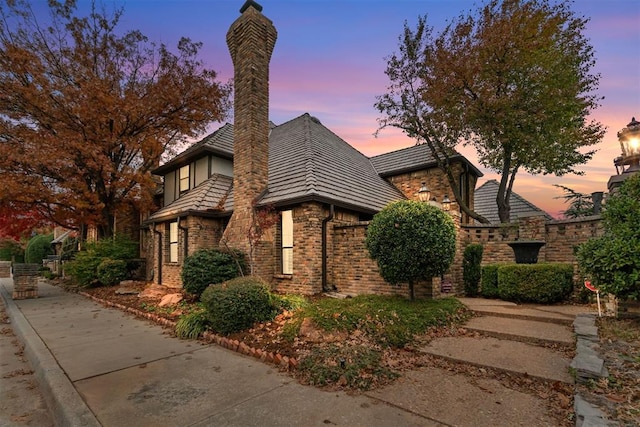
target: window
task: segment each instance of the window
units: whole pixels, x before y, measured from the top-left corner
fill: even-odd
[[[169,223],[169,260],[167,261],[174,263],[178,262],[178,221]]]
[[[286,211],[282,211],[281,215],[282,261],[282,274],[293,274],[293,219],[291,209]]]
[[[179,169],[179,190],[181,194],[184,192],[188,191],[190,188],[189,165],[185,166],[184,166]]]

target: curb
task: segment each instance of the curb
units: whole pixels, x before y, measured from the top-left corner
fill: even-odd
[[[299,363],[296,358],[284,356],[279,353],[267,352],[263,350],[248,346],[244,343],[237,340],[232,340],[226,337],[212,333],[207,331],[203,333],[202,338],[197,339],[208,343],[212,343],[232,351],[260,360],[261,362],[275,365],[285,370],[293,370],[297,369]],[[80,291],[78,294],[90,299],[105,306],[115,308],[120,310],[151,321],[165,327],[175,329],[176,322],[167,319],[152,313],[144,312],[137,309],[120,304],[98,298],[85,292]]]
[[[42,340],[31,326],[18,307],[9,296],[4,284],[0,284],[0,293],[11,321],[11,325],[15,333],[25,346],[24,352],[32,367],[37,381],[47,405],[53,417],[55,425],[66,426],[81,426],[92,427],[101,425],[84,401]]]

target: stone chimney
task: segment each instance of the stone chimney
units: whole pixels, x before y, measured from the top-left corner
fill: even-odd
[[[227,34],[227,44],[232,58],[234,69],[234,211],[223,237],[228,246],[248,252],[249,244],[247,235],[252,218],[252,204],[267,188],[268,183],[269,119],[269,63],[276,42],[277,32],[272,22],[261,13],[263,7],[252,0],[247,0],[240,10],[241,15],[230,27]]]

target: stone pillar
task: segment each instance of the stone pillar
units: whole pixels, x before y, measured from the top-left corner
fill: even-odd
[[[234,66],[234,211],[223,237],[227,246],[249,252],[248,231],[251,225],[253,204],[267,188],[268,183],[269,117],[269,64],[277,36],[277,32],[272,22],[261,13],[262,7],[254,1],[248,0],[240,10],[241,15],[231,26],[227,34],[227,43]]]
[[[37,285],[39,274],[39,264],[15,264],[13,273],[14,281],[13,299],[37,298]]]
[[[0,261],[0,278],[9,278],[11,275],[11,261]]]

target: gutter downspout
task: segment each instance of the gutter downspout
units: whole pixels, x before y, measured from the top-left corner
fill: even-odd
[[[156,230],[156,226],[155,228],[156,223],[155,222],[151,224],[151,229],[154,233],[158,235],[159,239],[158,240],[158,248],[156,256],[157,256],[158,264],[158,274],[157,281],[158,285],[162,285],[162,234],[160,231]]]
[[[334,206],[332,203],[330,206],[330,212],[328,216],[322,220],[322,256],[322,292],[328,292],[329,290],[327,287],[327,226],[329,221],[333,220],[334,216]]]
[[[181,224],[181,217],[178,217],[177,222],[178,229],[182,230],[184,234],[183,255],[183,263],[185,258],[186,259],[188,255],[188,228],[186,227],[182,227]]]

